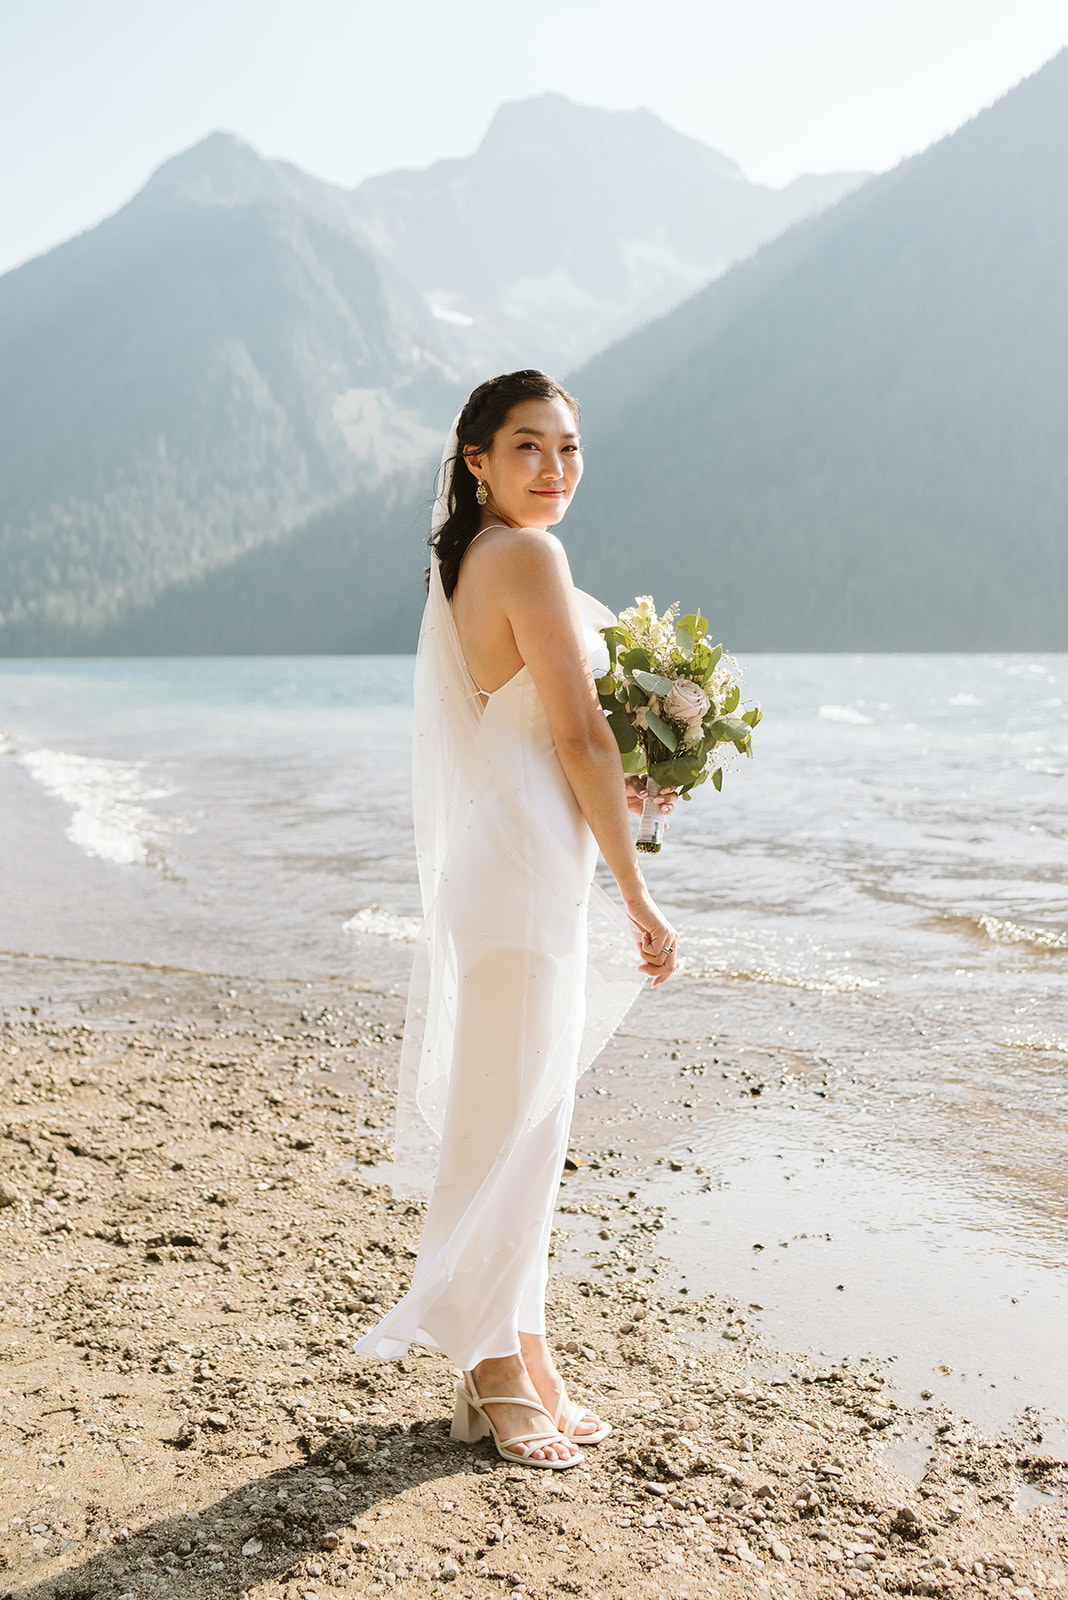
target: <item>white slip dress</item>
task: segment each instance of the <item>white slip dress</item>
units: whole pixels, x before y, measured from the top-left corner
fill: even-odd
[[[430,1195],[410,1290],[356,1346],[358,1353],[384,1358],[402,1358],[412,1342],[444,1353],[461,1369],[519,1351],[519,1332],[543,1333],[549,1238],[570,1126],[577,1075],[594,1059],[642,987],[636,945],[624,913],[593,881],[598,848],[559,761],[546,713],[526,666],[493,694],[482,694],[467,669],[434,558],[416,668],[413,796],[424,918],[409,994],[399,1086],[393,1189],[397,1195]],[[616,619],[599,601],[576,591],[594,674],[607,671],[609,657],[599,629]]]

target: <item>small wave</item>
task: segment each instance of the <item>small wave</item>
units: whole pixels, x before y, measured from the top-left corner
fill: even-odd
[[[143,763],[127,763],[104,758],[92,758],[42,748],[22,755],[20,761],[45,790],[63,800],[73,810],[65,835],[86,854],[122,865],[147,865],[159,862],[159,837],[169,829],[166,823],[147,809],[142,802],[165,797],[173,791],[146,787]]]
[[[1009,1039],[998,1041],[1003,1048],[1041,1052],[1049,1052],[1068,1053],[1068,1038],[1046,1035],[1030,1035],[1024,1038]]]
[[[693,978],[730,979],[816,993],[848,993],[878,989],[881,979],[864,977],[852,969],[852,951],[828,948],[810,935],[780,935],[767,930],[738,928],[713,931],[696,928],[687,934],[679,971]]]
[[[824,719],[844,723],[859,725],[868,725],[872,723],[873,719],[853,707],[834,705],[821,705],[819,709],[819,716]]]
[[[0,754],[15,754],[15,749],[14,742],[4,729],[0,728]]]
[[[1028,944],[1038,948],[1063,950],[1068,948],[1068,932],[1057,932],[1048,929],[1028,927],[990,916],[985,915],[972,919],[975,926],[995,944]]]
[[[950,697],[949,704],[953,706],[964,707],[972,707],[982,705],[981,699],[970,693],[960,693]]]
[[[750,968],[716,964],[685,957],[677,963],[679,972],[693,978],[725,978],[784,987],[816,993],[848,993],[877,988],[879,980],[865,978],[846,972],[829,972],[816,977],[770,970],[757,967]]]
[[[399,943],[414,943],[419,933],[421,922],[418,918],[400,916],[387,911],[376,904],[372,904],[355,914],[342,925],[346,931]]]

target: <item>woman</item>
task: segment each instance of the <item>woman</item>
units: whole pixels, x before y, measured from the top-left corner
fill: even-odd
[[[432,1190],[411,1290],[356,1348],[369,1356],[400,1357],[413,1342],[444,1351],[462,1370],[452,1436],[472,1441],[490,1431],[503,1458],[547,1468],[567,1468],[610,1431],[595,1414],[569,1401],[545,1336],[544,1303],[550,1230],[567,1142],[577,1073],[595,1056],[638,992],[644,974],[660,985],[674,969],[676,934],[651,899],[638,866],[618,748],[599,705],[593,677],[609,668],[600,629],[615,618],[574,586],[563,547],[551,531],[567,510],[582,473],[577,404],[543,373],[523,370],[481,384],[463,408],[445,452],[434,520],[429,588],[416,668],[414,775],[415,821],[425,921],[410,990],[398,1099],[395,1190],[407,1194]],[[598,847],[622,894],[626,919],[592,882]]]

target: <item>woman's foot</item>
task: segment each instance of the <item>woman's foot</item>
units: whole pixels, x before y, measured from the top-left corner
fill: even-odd
[[[529,1375],[521,1353],[508,1357],[485,1360],[472,1369],[471,1376],[478,1396],[495,1395],[515,1396],[515,1403],[497,1403],[485,1407],[486,1416],[492,1420],[499,1438],[512,1451],[529,1459],[571,1461],[579,1454],[577,1447],[562,1437],[528,1445],[509,1443],[520,1435],[545,1432],[552,1423],[553,1409],[549,1410],[547,1422],[544,1399]]]
[[[567,1396],[564,1381],[557,1369],[545,1336],[520,1333],[521,1353],[525,1368],[541,1402],[559,1427],[578,1443],[597,1442],[607,1434],[608,1428],[595,1413],[580,1406],[574,1408],[577,1414],[569,1427],[568,1408],[572,1405]]]

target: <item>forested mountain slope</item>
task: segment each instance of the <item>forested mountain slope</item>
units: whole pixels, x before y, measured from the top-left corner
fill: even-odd
[[[452,397],[447,337],[415,291],[365,246],[281,194],[227,204],[190,199],[180,186],[156,183],[111,220],[0,280],[0,642],[9,655],[94,629],[158,593],[167,582],[206,572],[303,519],[309,510],[434,440]],[[222,138],[198,152],[199,176],[238,157],[261,166],[254,154]]]
[[[568,531],[578,580],[622,604],[638,589],[707,606],[720,632],[747,649],[1068,649],[1068,272],[1068,52],[1063,54],[954,135],[775,243],[659,323],[622,341],[573,378],[587,408],[587,476]]]

